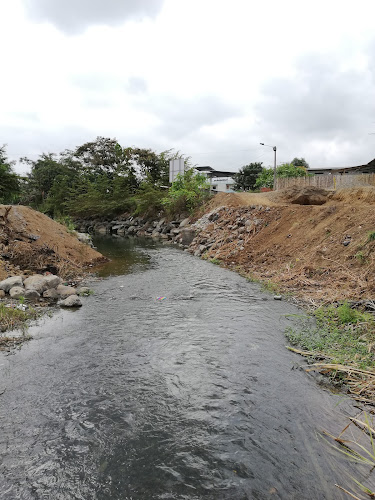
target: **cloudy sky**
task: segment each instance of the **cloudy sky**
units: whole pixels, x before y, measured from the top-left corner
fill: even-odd
[[[235,170],[252,161],[263,161],[265,166],[273,163],[273,149],[261,146],[260,141],[277,147],[278,163],[289,161],[296,156],[305,157],[312,167],[362,165],[375,158],[375,112],[375,2],[371,0],[317,0],[310,2],[299,0],[17,0],[0,0],[1,29],[0,34],[2,73],[0,99],[0,144],[7,144],[7,153],[13,160],[25,155],[33,159],[43,152],[59,152],[79,145],[99,135],[118,139],[121,145],[151,148],[157,151],[173,148],[191,157],[195,164]],[[20,173],[26,167],[16,166]]]

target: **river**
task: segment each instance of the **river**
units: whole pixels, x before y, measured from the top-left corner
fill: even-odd
[[[0,499],[135,499],[347,499],[334,484],[348,485],[347,473],[353,474],[345,457],[334,451],[320,435],[323,429],[338,433],[347,423],[347,415],[357,413],[349,398],[324,389],[298,365],[303,361],[285,348],[284,329],[301,310],[284,301],[275,301],[272,296],[234,273],[194,257],[175,248],[137,240],[101,238],[97,241],[98,249],[112,257],[113,261],[99,270],[102,278],[91,283],[94,294],[84,299],[84,306],[76,311],[62,310],[29,330],[34,339],[11,355],[0,356]]]

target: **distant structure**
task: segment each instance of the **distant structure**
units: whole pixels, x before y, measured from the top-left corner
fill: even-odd
[[[183,158],[179,158],[179,159],[170,160],[169,177],[169,183],[173,183],[177,176],[179,174],[183,175],[185,171],[185,162]]]
[[[334,168],[308,168],[307,171],[308,173],[316,175],[325,175],[329,174],[334,175],[340,175],[349,174],[353,175],[358,174],[366,174],[375,173],[375,158],[367,164],[363,165],[350,167]]]
[[[236,172],[216,170],[209,166],[199,166],[194,169],[201,173],[206,175],[209,180],[210,184],[210,191],[214,193],[221,192],[225,192],[227,193],[235,191],[233,189],[235,182],[233,178]]]

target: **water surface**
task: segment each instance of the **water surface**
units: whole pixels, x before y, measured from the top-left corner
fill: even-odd
[[[291,321],[284,315],[298,312],[291,304],[278,301],[241,277],[173,248],[127,239],[111,240],[110,252],[115,261],[102,274],[124,273],[91,283],[95,293],[84,299],[84,306],[79,311],[61,311],[31,331],[35,338],[13,355],[0,357],[0,414],[0,498],[5,499],[269,499],[319,499],[346,498],[333,484],[348,485],[346,474],[350,469],[344,458],[333,452],[319,436],[322,428],[337,433],[347,424],[346,415],[357,413],[346,397],[321,389],[312,378],[298,368],[299,358],[285,349],[284,329]],[[99,250],[108,249],[108,239],[95,241]]]

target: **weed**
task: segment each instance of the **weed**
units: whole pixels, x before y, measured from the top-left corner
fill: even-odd
[[[94,290],[90,289],[84,289],[79,292],[80,297],[81,296],[89,296],[94,294]]]
[[[221,260],[216,258],[212,258],[211,257],[210,262],[216,265],[220,265],[221,264]]]
[[[368,234],[368,238],[367,240],[368,242],[373,241],[375,240],[375,231],[370,231]]]
[[[359,251],[356,255],[355,253],[355,257],[360,263],[361,264],[365,264],[367,260],[367,258],[362,251]]]
[[[11,330],[19,328],[26,330],[28,320],[32,319],[36,319],[37,315],[36,311],[34,309],[30,308],[25,311],[12,306],[11,304],[0,303],[0,330],[3,332],[7,330]]]
[[[280,286],[270,281],[266,281],[261,283],[263,291],[264,290],[273,293],[277,293],[277,295],[280,291]]]
[[[68,232],[73,235],[77,232],[76,231],[74,223],[70,216],[66,215],[67,216],[60,216],[55,218],[56,221],[65,226]]]
[[[375,321],[372,315],[352,308],[345,303],[337,307],[332,306],[321,307],[310,313],[298,328],[289,328],[285,333],[290,343],[310,352],[314,352],[318,356],[323,356],[331,360],[332,364],[350,365],[363,369],[370,369],[375,367],[375,355],[372,347],[375,342]]]

